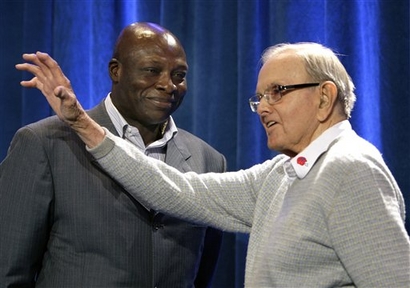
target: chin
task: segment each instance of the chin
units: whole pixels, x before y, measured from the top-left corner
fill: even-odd
[[[275,145],[269,142],[267,142],[267,146],[269,150],[273,150],[277,151],[278,149],[276,148],[279,148]]]

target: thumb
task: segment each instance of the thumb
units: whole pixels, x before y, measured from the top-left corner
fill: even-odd
[[[63,86],[57,86],[54,91],[55,96],[61,99],[62,100],[68,99],[70,98],[74,98],[75,100],[75,95],[67,88]]]
[[[50,99],[49,103],[60,119],[67,123],[71,125],[78,120],[81,115],[85,114],[85,112],[81,105],[77,100],[76,96],[72,90],[64,86],[59,86],[54,89],[54,100]]]

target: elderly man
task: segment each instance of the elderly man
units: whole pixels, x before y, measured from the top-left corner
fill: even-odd
[[[402,194],[394,178],[376,148],[356,134],[348,121],[355,102],[354,86],[346,70],[331,50],[317,43],[276,44],[262,55],[263,65],[260,71],[255,96],[250,99],[251,109],[258,114],[268,137],[268,147],[282,153],[272,159],[243,171],[218,174],[183,173],[145,156],[127,143],[92,121],[82,109],[64,76],[54,61],[47,55],[39,53],[25,58],[42,68],[38,71],[27,64],[20,64],[17,68],[31,72],[38,77],[22,85],[40,88],[59,117],[75,130],[88,147],[89,151],[104,169],[124,185],[131,195],[146,205],[187,220],[204,223],[227,230],[250,233],[245,280],[246,287],[410,287],[410,241],[404,226],[405,212]],[[139,193],[148,190],[156,193]]]

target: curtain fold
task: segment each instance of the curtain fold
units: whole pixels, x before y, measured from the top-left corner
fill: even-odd
[[[212,145],[226,156],[230,170],[242,169],[270,158],[276,154],[266,148],[266,137],[257,116],[249,110],[248,99],[255,92],[260,55],[269,46],[281,42],[313,41],[322,43],[339,53],[356,86],[357,102],[351,120],[353,126],[359,134],[379,148],[397,180],[410,208],[410,157],[408,153],[410,115],[409,78],[410,73],[409,20],[409,0],[403,0],[310,0],[123,0],[86,1],[74,0],[3,0],[0,4],[0,98],[0,162],[6,155],[7,149],[13,135],[19,127],[51,115],[52,111],[37,90],[22,89],[18,82],[31,76],[15,70],[14,65],[21,62],[21,54],[42,51],[49,53],[57,60],[70,80],[84,107],[91,108],[110,92],[110,80],[108,76],[108,65],[116,38],[123,27],[135,21],[147,21],[159,23],[173,32],[181,41],[186,49],[189,67],[188,80],[188,92],[181,107],[174,115],[177,125],[194,133]],[[227,233],[217,273],[214,287],[242,287],[247,236]],[[407,232],[410,227],[407,220]]]

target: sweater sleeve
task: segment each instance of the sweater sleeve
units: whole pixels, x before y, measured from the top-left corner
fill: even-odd
[[[103,142],[98,146],[88,150],[105,170],[117,180],[135,198],[146,205],[164,213],[186,220],[215,227],[227,231],[249,233],[251,228],[257,195],[256,194],[257,188],[253,184],[258,182],[255,178],[260,177],[258,169],[251,169],[235,172],[198,174],[193,172],[182,173],[174,168],[154,159],[147,157],[137,149],[122,139],[113,135],[106,130],[106,136]],[[144,194],[140,191],[151,191]]]

